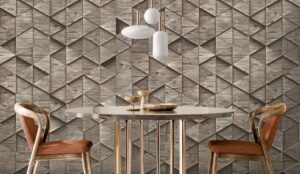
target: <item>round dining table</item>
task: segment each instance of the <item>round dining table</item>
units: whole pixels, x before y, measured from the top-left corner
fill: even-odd
[[[186,121],[193,119],[212,119],[232,116],[234,110],[230,108],[199,107],[201,106],[178,106],[174,111],[150,111],[146,110],[136,111],[130,111],[128,106],[98,106],[96,107],[91,107],[71,108],[66,110],[66,114],[76,114],[77,117],[90,116],[107,119],[114,119],[114,125],[114,173],[117,174],[121,174],[121,130],[120,121],[123,120],[126,122],[126,174],[131,174],[132,148],[131,128],[132,120],[140,120],[140,162],[140,174],[144,174],[144,120],[156,120],[157,122],[156,164],[156,173],[160,174],[160,131],[159,120],[168,120],[170,132],[169,133],[169,154],[170,174],[174,174],[174,124],[177,119],[179,123],[179,174],[186,174]]]

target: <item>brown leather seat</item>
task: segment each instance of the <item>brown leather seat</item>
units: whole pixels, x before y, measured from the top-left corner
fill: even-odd
[[[252,133],[254,137],[254,141],[228,140],[214,140],[209,142],[208,145],[211,152],[211,156],[209,170],[209,174],[217,174],[217,162],[218,158],[223,158],[241,160],[239,159],[253,160],[257,160],[261,161],[261,164],[265,173],[274,174],[272,163],[270,157],[268,153],[272,146],[276,133],[276,131],[281,121],[287,106],[283,103],[278,103],[265,106],[257,109],[251,113],[252,121],[251,125]],[[260,115],[260,120],[258,126],[258,133],[255,125],[255,120],[257,115]]]
[[[253,142],[246,141],[230,140],[212,140],[214,141],[210,141],[208,145],[211,152],[227,154],[246,154],[259,155],[263,155],[263,152],[260,144]]]
[[[89,151],[92,146],[92,142],[91,141],[81,140],[63,140],[59,141],[52,141],[40,144],[37,151],[37,155],[52,155],[71,154],[79,154],[84,153]]]
[[[16,114],[20,121],[22,127],[29,147],[31,151],[31,155],[29,161],[27,169],[27,174],[36,174],[38,166],[40,161],[47,160],[68,160],[81,159],[83,166],[83,173],[88,174],[92,173],[91,159],[90,154],[90,150],[92,146],[92,142],[85,140],[69,140],[51,141],[47,141],[47,134],[48,136],[50,126],[49,115],[47,112],[37,106],[32,104],[16,103],[15,108]]]

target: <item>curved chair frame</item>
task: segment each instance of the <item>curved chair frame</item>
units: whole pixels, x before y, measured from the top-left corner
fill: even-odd
[[[230,154],[226,154],[211,152],[211,156],[209,169],[209,173],[212,174],[217,174],[217,162],[218,158],[237,160],[243,159],[246,160],[256,160],[261,161],[261,165],[264,173],[267,174],[274,174],[274,172],[272,164],[271,159],[268,152],[270,150],[267,146],[265,137],[261,135],[263,135],[263,127],[267,118],[283,115],[286,110],[286,105],[283,103],[279,103],[277,104],[268,105],[257,109],[251,113],[251,117],[252,121],[251,126],[251,130],[254,137],[255,142],[261,145],[262,151],[263,151],[263,155],[254,155],[248,154],[250,155]],[[260,120],[258,126],[258,133],[257,133],[255,124],[255,120],[258,115],[261,115]]]
[[[84,174],[91,174],[91,164],[90,153],[89,151],[85,153],[79,154],[74,154],[52,155],[37,155],[37,151],[40,144],[46,142],[47,136],[49,132],[50,124],[48,113],[37,106],[32,104],[16,103],[14,107],[15,111],[18,115],[31,118],[36,121],[38,128],[35,139],[30,158],[27,170],[27,174],[36,174],[37,168],[39,164],[40,161],[53,160],[66,160],[81,159],[82,161]],[[42,120],[41,116],[46,118],[46,125],[44,125],[45,129],[43,129]]]

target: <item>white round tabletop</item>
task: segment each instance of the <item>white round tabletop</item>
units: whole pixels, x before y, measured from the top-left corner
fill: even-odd
[[[198,106],[178,106],[175,110],[171,111],[128,111],[129,106],[101,106],[97,107],[91,107],[71,108],[66,110],[66,114],[76,114],[77,117],[88,116],[98,116],[101,118],[111,118],[123,120],[177,120],[181,119],[185,120],[194,119],[209,119],[232,116],[233,110],[234,109],[226,108],[200,107]]]

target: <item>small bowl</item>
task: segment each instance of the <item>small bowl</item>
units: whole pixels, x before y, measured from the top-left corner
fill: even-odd
[[[140,97],[141,96],[125,96],[124,99],[129,102],[131,103],[135,103],[135,102],[139,101]]]

